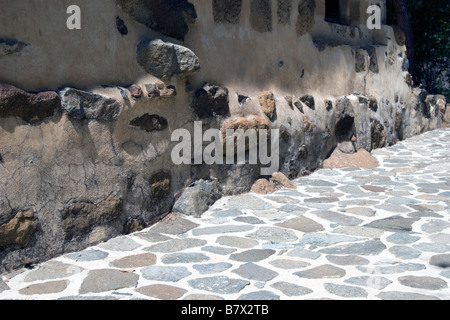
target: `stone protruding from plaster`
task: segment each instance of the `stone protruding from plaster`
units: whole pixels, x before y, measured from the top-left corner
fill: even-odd
[[[346,136],[352,133],[352,129],[354,125],[356,115],[353,108],[351,101],[347,97],[343,97],[345,98],[338,99],[336,103],[335,109],[336,117],[336,126],[335,133],[337,137],[345,141],[351,138]]]
[[[162,131],[168,128],[168,122],[165,118],[158,115],[151,115],[147,113],[142,116],[134,119],[130,121],[130,126],[138,128],[147,132],[160,131]]]
[[[227,116],[230,114],[229,101],[229,92],[227,88],[222,87],[208,83],[205,83],[202,87],[195,92],[191,105],[195,113],[200,119],[211,118],[215,116]]]
[[[277,10],[278,22],[280,24],[285,25],[290,23],[291,14],[292,10],[292,0],[277,0],[277,4],[278,8]]]
[[[153,198],[160,199],[166,197],[170,194],[171,186],[171,176],[170,172],[162,171],[160,171],[151,177],[149,182],[152,195]]]
[[[164,79],[168,79],[174,76],[182,77],[191,75],[200,70],[200,62],[198,57],[188,48],[176,44],[165,42],[159,39],[154,40],[145,40],[139,43],[137,47],[137,60],[140,66],[148,73],[158,78]]]
[[[214,21],[217,23],[228,23],[235,24],[239,23],[242,6],[242,0],[212,0]]]
[[[0,38],[0,58],[6,56],[15,55],[20,54],[20,53],[25,47],[29,45],[29,44],[19,41],[15,39],[4,38]]]
[[[387,142],[387,135],[386,131],[384,127],[378,120],[373,120],[372,118],[371,125],[372,149],[376,149],[385,147]]]
[[[149,28],[164,35],[183,41],[189,30],[189,25],[194,24],[197,18],[196,10],[193,4],[186,0],[116,0],[116,2],[122,10],[139,23],[146,25]]]
[[[272,22],[272,15],[271,0],[251,0],[250,9],[250,23],[252,27],[255,31],[262,32],[271,32],[273,27]]]
[[[275,113],[276,104],[274,95],[273,93],[269,91],[265,91],[260,94],[258,98],[263,112],[269,119],[273,120]]]
[[[56,92],[49,91],[36,94],[32,94],[10,85],[0,83],[0,118],[12,116],[18,117],[28,123],[33,124],[40,122],[47,118],[54,116],[57,110],[60,110],[61,102]]]
[[[263,178],[257,180],[252,187],[252,191],[258,194],[270,194],[275,192],[275,186],[268,180]]]
[[[61,98],[63,111],[70,117],[79,120],[84,120],[113,121],[118,119],[123,110],[122,104],[115,99],[90,92],[70,88],[66,88],[59,93]]]
[[[300,0],[298,8],[298,15],[296,25],[296,31],[298,35],[304,35],[308,33],[313,29],[315,22],[315,17],[314,17],[316,6],[315,0]]]
[[[31,237],[36,231],[39,225],[33,210],[26,211],[22,211],[16,214],[15,217],[6,223],[0,226],[0,248],[10,245],[20,246],[18,247],[24,246],[28,243]]]

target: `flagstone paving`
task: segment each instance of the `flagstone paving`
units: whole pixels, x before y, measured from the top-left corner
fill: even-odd
[[[220,199],[201,219],[173,213],[157,224],[141,232],[117,238],[80,252],[67,254],[29,269],[24,269],[0,275],[0,299],[107,299],[126,300],[137,299],[224,300],[307,299],[433,299],[450,300],[450,128],[426,133],[372,153],[381,164],[375,169],[352,168],[319,170],[310,176],[295,180],[296,190],[281,189],[270,195],[247,194]]]

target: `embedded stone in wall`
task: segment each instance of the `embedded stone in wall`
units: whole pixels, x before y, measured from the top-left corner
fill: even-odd
[[[177,91],[175,86],[171,85],[167,86],[160,90],[160,97],[163,98],[169,98],[176,97],[177,95]]]
[[[188,48],[157,39],[155,40],[145,40],[138,44],[137,49],[137,60],[139,64],[146,72],[159,78],[166,79],[176,76],[189,76],[200,70],[200,62],[198,57]]]
[[[75,237],[80,236],[96,227],[96,226],[107,223],[117,218],[122,211],[123,204],[121,199],[113,195],[111,195],[105,200],[97,204],[91,202],[85,201],[70,203],[62,210],[62,227],[66,234],[65,239],[70,240]]]
[[[170,194],[171,182],[171,176],[169,172],[162,171],[153,175],[150,179],[150,187],[152,195],[153,198],[160,199],[166,197]]]
[[[374,97],[369,97],[369,107],[373,112],[377,112],[378,110],[378,103],[376,98]]]
[[[302,130],[304,132],[313,132],[316,126],[312,121],[310,121],[305,117],[303,121],[303,125]]]
[[[211,83],[205,83],[201,89],[197,90],[192,101],[191,106],[194,110],[196,114],[200,119],[209,118],[213,117],[217,115],[221,116],[225,116],[230,114],[229,102],[229,92],[227,88],[222,87],[210,84]]]
[[[355,119],[355,113],[351,101],[345,97],[340,99],[336,103],[335,111],[336,113],[336,127],[335,132],[337,137],[350,138],[345,136],[352,133],[352,131]]]
[[[145,88],[147,92],[147,96],[151,99],[160,97],[160,89],[158,85],[159,84],[150,83],[152,84],[145,84]]]
[[[118,30],[121,35],[127,35],[128,33],[128,29],[125,24],[125,23],[120,17],[116,17],[116,26]]]
[[[213,0],[213,11],[214,21],[217,23],[222,23],[226,22],[228,23],[235,24],[239,23],[240,16],[242,7],[242,0]]]
[[[147,113],[140,117],[134,119],[130,121],[130,126],[138,128],[147,132],[162,131],[168,128],[168,120],[158,115],[151,115]]]
[[[314,17],[316,6],[315,0],[300,0],[298,8],[298,15],[296,25],[296,31],[298,35],[302,35],[306,34],[310,32],[314,26],[315,22],[315,17]]]
[[[327,111],[331,111],[333,108],[333,102],[330,100],[327,99],[324,101],[325,105]]]
[[[269,91],[265,91],[258,96],[259,100],[263,113],[267,115],[271,120],[274,118],[276,105],[275,100],[274,94],[273,93]]]
[[[378,59],[376,49],[372,47],[372,48],[367,49],[370,59],[369,70],[374,73],[379,73]]]
[[[272,17],[271,0],[251,0],[250,9],[251,10],[250,15],[250,23],[253,29],[259,32],[272,32]]]
[[[128,88],[129,91],[132,97],[132,98],[136,100],[141,98],[143,93],[142,90],[141,86],[135,85],[134,84],[129,87]]]
[[[275,186],[268,180],[263,178],[257,180],[252,187],[252,191],[258,194],[270,194],[275,192]]]
[[[404,46],[406,43],[406,36],[404,32],[401,28],[397,26],[393,26],[394,35],[396,42],[399,46]]]
[[[69,117],[80,120],[84,120],[113,121],[118,119],[122,112],[123,108],[122,104],[115,99],[103,96],[93,93],[70,88],[66,88],[59,93],[62,101],[62,106],[63,110]]]
[[[36,94],[32,94],[10,85],[0,83],[0,117],[4,117],[13,116],[18,117],[28,123],[33,124],[40,122],[47,118],[54,116],[55,112],[60,109],[61,101],[56,92],[43,92]]]
[[[191,3],[186,0],[116,0],[116,2],[122,9],[126,13],[139,23],[143,24],[155,31],[159,32],[167,36],[183,41],[189,30],[189,24],[193,24],[197,18],[195,7]]]
[[[311,109],[314,110],[315,110],[315,102],[314,97],[313,97],[310,95],[306,95],[302,97],[301,96],[300,101],[301,101],[307,106]]]
[[[387,138],[387,134],[385,129],[383,125],[377,120],[372,119],[371,122],[371,131],[372,145],[372,149],[376,149],[385,147],[386,146]]]
[[[0,248],[10,245],[21,246],[25,246],[29,241],[31,237],[36,231],[38,228],[39,224],[36,218],[33,210],[18,212],[13,219],[2,225],[0,225]]]
[[[277,0],[278,8],[277,13],[278,19],[278,23],[281,24],[289,24],[290,22],[292,6],[292,0]]]
[[[363,50],[356,50],[355,57],[356,62],[355,63],[355,71],[358,73],[367,71],[366,70],[366,57]]]
[[[0,38],[0,58],[6,56],[18,54],[27,46],[29,45],[29,44],[22,42],[19,41],[15,39],[4,38]]]

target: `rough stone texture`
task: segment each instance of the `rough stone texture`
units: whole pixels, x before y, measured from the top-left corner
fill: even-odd
[[[62,104],[56,92],[49,91],[36,94],[32,94],[10,85],[6,84],[0,83],[0,118],[12,116],[18,117],[28,123],[33,124],[39,123],[49,117],[53,117]]]
[[[376,120],[372,120],[371,123],[371,129],[372,145],[372,149],[375,149],[382,148],[386,145],[387,141],[387,135],[386,131],[384,127],[380,122]]]
[[[172,215],[167,218],[161,223],[154,226],[151,229],[152,232],[173,235],[178,235],[183,234],[193,229],[199,225],[186,219],[185,219],[180,216]]]
[[[242,6],[242,0],[213,0],[213,11],[214,21],[217,23],[222,23],[226,22],[228,23],[235,24],[239,23]]]
[[[27,210],[29,211],[20,212],[16,214],[14,218],[4,224],[0,225],[0,248],[10,245],[19,246],[25,246],[29,241],[31,237],[37,230],[39,226],[39,223],[36,218],[33,210]]]
[[[354,123],[356,114],[355,113],[352,105],[350,100],[347,97],[337,100],[335,107],[336,121],[336,128],[335,130],[336,136],[344,140],[348,140],[348,134],[351,133]]]
[[[229,93],[227,88],[222,87],[208,83],[205,83],[202,87],[196,91],[193,99],[191,105],[195,113],[200,119],[211,118],[215,116],[225,116],[230,114],[229,101]]]
[[[261,106],[262,111],[269,119],[273,120],[276,110],[276,106],[274,94],[271,92],[267,91],[262,93],[261,93],[258,98]]]
[[[311,109],[314,110],[315,110],[315,100],[313,96],[309,95],[306,95],[300,98],[301,103],[302,102]]]
[[[296,31],[298,35],[304,35],[312,30],[315,23],[315,19],[314,15],[316,7],[315,0],[301,0],[298,7],[298,14],[296,26]]]
[[[173,210],[174,212],[181,213],[187,215],[191,215],[195,217],[199,217],[205,212],[218,200],[220,199],[222,195],[217,181],[215,180],[211,181],[199,180],[193,186],[186,188],[186,189],[181,196],[174,205]]]
[[[355,63],[355,71],[358,73],[367,71],[366,70],[366,58],[365,51],[363,50],[356,50],[355,57],[356,62]]]
[[[266,179],[262,179],[264,178],[257,180],[252,187],[252,191],[259,194],[267,194],[274,193],[275,191],[275,187],[271,182]]]
[[[151,115],[147,113],[142,116],[134,119],[130,121],[130,126],[138,128],[147,132],[162,131],[168,128],[168,123],[167,119],[157,115]]]
[[[189,49],[180,45],[165,42],[159,39],[154,40],[145,40],[139,43],[137,47],[137,60],[140,66],[148,73],[153,75],[158,78],[167,79],[176,76],[182,77],[194,74],[200,69],[200,62],[198,57]]]
[[[144,295],[161,300],[176,300],[182,297],[185,293],[189,292],[187,290],[171,286],[165,285],[155,284],[157,285],[151,285],[139,288],[136,291]]]
[[[271,181],[277,190],[278,189],[285,188],[292,189],[296,189],[296,186],[281,172],[277,172],[272,175]]]
[[[339,245],[335,247],[322,249],[320,251],[321,253],[332,254],[337,254],[342,255],[346,254],[367,255],[371,255],[378,254],[387,248],[381,241],[377,240],[370,240],[362,243],[350,244]]]
[[[272,32],[272,17],[271,0],[251,0],[250,9],[250,23],[253,29],[259,32]]]
[[[80,288],[80,294],[91,293],[97,293],[116,290],[124,288],[135,287],[139,278],[137,274],[132,273],[128,273],[122,272],[118,270],[106,269],[96,270],[90,271],[88,275],[84,280]]]
[[[278,10],[277,8],[278,23],[281,24],[285,25],[290,23],[291,14],[292,8],[292,0],[277,0],[277,4]]]
[[[195,8],[191,3],[186,0],[177,0],[173,1],[165,0],[154,0],[150,1],[142,0],[116,0],[116,3],[128,14],[136,21],[156,31],[179,40],[183,40],[189,30],[189,24],[193,24],[197,18]]]
[[[325,160],[323,165],[325,169],[335,169],[352,167],[365,168],[375,168],[379,166],[378,160],[374,157],[367,151],[363,149],[358,150],[358,152],[351,154],[344,153],[340,150],[336,149],[329,158]]]
[[[171,174],[168,172],[162,171],[153,175],[149,180],[151,192],[153,197],[159,199],[166,197],[170,195],[171,185]]]
[[[123,106],[117,100],[93,93],[70,88],[66,88],[59,93],[62,103],[62,107],[65,113],[71,118],[79,120],[87,120],[110,121],[117,120],[123,111]]]

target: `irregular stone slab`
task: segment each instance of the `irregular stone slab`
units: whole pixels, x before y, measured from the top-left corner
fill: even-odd
[[[209,277],[190,280],[189,279],[188,283],[192,288],[212,292],[218,294],[231,294],[239,292],[251,283],[245,280],[237,279],[232,279],[225,276],[217,276],[215,277]]]
[[[396,204],[400,205],[411,204],[415,204],[420,203],[420,201],[404,197],[391,197],[385,202],[388,204]]]
[[[150,267],[143,268],[141,272],[143,277],[148,280],[162,281],[167,282],[176,282],[192,274],[186,267],[154,266],[148,266]]]
[[[35,216],[34,210],[27,210],[29,211],[20,212],[16,214],[13,218],[6,223],[2,223],[0,226],[0,248],[12,245],[19,247],[27,245],[31,237],[37,230],[39,226],[39,222]]]
[[[236,299],[238,300],[259,301],[278,300],[280,300],[280,297],[272,292],[263,290],[264,291],[259,291],[246,294],[242,295],[241,296]]]
[[[356,207],[352,208],[344,209],[343,211],[350,214],[368,217],[373,217],[376,213],[377,212],[371,209],[372,208],[359,207]]]
[[[297,214],[295,213],[302,214],[310,209],[307,208],[298,206],[299,205],[287,204],[277,209],[277,210],[290,213]]]
[[[59,293],[63,291],[68,287],[69,281],[67,280],[62,280],[58,281],[51,281],[43,283],[35,284],[30,285],[20,290],[19,291],[20,294],[29,296],[30,295],[41,295]]]
[[[335,212],[329,211],[313,211],[312,213],[316,215],[321,218],[340,225],[347,226],[356,226],[364,222],[360,219]]]
[[[450,252],[450,245],[449,245],[442,243],[422,243],[418,244],[414,244],[413,246],[414,248],[425,252],[444,253]]]
[[[223,262],[223,263],[206,264],[198,265],[194,265],[193,268],[202,274],[211,274],[223,272],[223,271],[227,270],[232,267],[232,264]]]
[[[194,186],[190,186],[184,190],[181,196],[175,203],[173,207],[173,212],[184,214],[189,216],[200,217],[218,200],[222,197],[222,195],[219,184],[216,180],[210,181],[200,180],[195,182]]]
[[[388,249],[393,254],[398,258],[403,259],[413,259],[418,257],[423,253],[420,251],[409,247],[403,246],[394,246]]]
[[[450,268],[450,254],[443,254],[441,255],[436,255],[431,257],[430,262],[431,265],[437,266],[441,268]]]
[[[138,236],[140,238],[153,243],[166,241],[171,239],[173,239],[169,237],[161,234],[152,232],[151,231],[149,232],[145,232],[137,234],[135,235]]]
[[[400,213],[406,213],[411,211],[411,210],[405,207],[400,205],[386,204],[383,204],[375,206],[376,209],[379,209],[391,212]]]
[[[422,264],[412,263],[409,263],[405,264],[401,264],[389,266],[366,267],[361,266],[357,266],[357,269],[363,272],[369,273],[372,274],[393,274],[406,272],[411,271],[416,271],[425,270],[426,266]]]
[[[248,231],[254,229],[254,226],[248,225],[222,225],[224,226],[210,227],[198,228],[193,230],[192,233],[195,236],[218,234],[232,233],[243,232]]]
[[[241,210],[235,209],[230,209],[228,210],[222,210],[216,211],[211,214],[211,216],[216,217],[239,217],[244,215],[244,214]]]
[[[393,300],[410,301],[415,300],[419,301],[428,300],[440,300],[439,298],[432,296],[422,294],[405,292],[391,291],[387,292],[382,292],[377,295],[377,297],[383,300]]]
[[[379,290],[382,290],[392,283],[393,282],[384,277],[376,276],[370,277],[372,276],[362,276],[358,277],[353,277],[346,280],[343,282],[355,285],[364,286],[372,288]]]
[[[31,282],[49,280],[58,279],[72,276],[79,273],[83,271],[84,269],[78,266],[63,263],[56,261],[49,261],[41,266],[37,269],[27,274],[24,279],[25,282]]]
[[[132,251],[142,246],[140,244],[128,237],[119,237],[111,240],[103,244],[99,245],[99,247],[106,250],[115,251],[125,252],[126,251]]]
[[[277,272],[268,269],[257,265],[253,263],[247,263],[243,265],[241,265],[238,269],[231,271],[234,273],[242,277],[250,280],[265,281],[269,281],[279,275]]]
[[[293,197],[283,196],[266,196],[265,199],[273,201],[278,203],[285,204],[296,204],[300,203],[300,200],[292,198]]]
[[[294,232],[290,230],[285,229],[276,227],[261,227],[256,231],[248,235],[246,237],[262,240],[266,240],[278,243],[292,242],[298,240],[298,239]]]
[[[364,289],[358,287],[343,285],[334,284],[330,283],[326,283],[325,282],[324,287],[329,293],[342,297],[347,298],[365,298],[369,295],[368,294]]]
[[[317,198],[308,198],[304,200],[306,204],[307,203],[331,203],[338,202],[339,200],[338,198],[332,197],[321,197]]]
[[[275,250],[267,249],[251,249],[253,250],[249,250],[239,253],[232,254],[230,257],[231,260],[243,262],[256,262],[264,260],[276,253],[276,251]]]
[[[277,268],[289,270],[290,269],[298,269],[310,266],[311,264],[307,262],[295,260],[285,259],[276,259],[278,260],[273,260],[269,262],[269,264]]]
[[[193,51],[183,46],[171,43],[165,42],[159,39],[153,40],[145,40],[139,43],[137,47],[137,60],[140,66],[148,73],[158,78],[168,79],[176,75],[179,76],[186,76],[191,75],[200,70],[200,61]]]
[[[259,198],[255,196],[247,194],[242,194],[244,195],[240,195],[232,197],[226,205],[230,208],[236,208],[242,210],[265,210],[271,207],[271,205],[267,202],[263,201]]]
[[[162,257],[162,262],[165,264],[190,263],[197,262],[201,262],[209,260],[209,257],[201,253],[174,253],[169,255]]]
[[[336,235],[324,233],[309,233],[305,234],[299,244],[304,246],[309,245],[322,246],[328,246],[344,242],[351,242],[360,241],[361,238],[352,237],[343,235]]]
[[[384,192],[388,190],[387,188],[375,186],[369,185],[365,185],[360,188],[362,188],[368,191],[374,192],[376,193],[380,193]]]
[[[303,271],[295,272],[294,275],[295,275],[302,278],[314,279],[335,278],[341,278],[345,276],[346,272],[345,270],[331,265],[324,265],[317,267]]]
[[[450,227],[450,223],[442,220],[432,220],[421,226],[422,231],[429,233],[436,233],[440,232],[449,227]]]
[[[422,276],[404,276],[398,278],[399,281],[402,285],[407,286],[413,288],[429,290],[438,290],[443,289],[448,287],[447,282],[439,278],[430,277]]]
[[[399,216],[391,217],[384,219],[376,220],[364,226],[367,227],[380,229],[391,232],[408,232],[412,231],[412,224],[419,220],[412,218],[406,218]]]
[[[331,255],[327,255],[326,257],[328,261],[334,264],[341,265],[366,265],[370,263],[370,261],[369,260],[359,256],[355,255],[337,256]]]
[[[133,273],[122,272],[118,270],[106,269],[101,269],[99,270],[93,270],[89,272],[87,276],[83,281],[80,288],[79,292],[80,294],[91,293],[98,293],[103,292],[112,291],[124,288],[135,287],[137,284],[139,277],[137,274]]]
[[[108,256],[109,254],[106,252],[99,250],[86,250],[81,252],[66,254],[65,257],[77,261],[91,261],[102,260]]]
[[[384,231],[380,229],[376,229],[358,226],[350,226],[346,227],[340,227],[333,230],[333,233],[344,234],[353,236],[366,237],[364,238],[378,239],[383,235]]]
[[[410,234],[401,232],[402,233],[395,233],[387,237],[387,241],[388,241],[395,244],[411,244],[421,239],[419,236],[414,236]]]
[[[170,253],[177,252],[185,250],[192,248],[199,247],[207,244],[207,241],[199,239],[189,238],[185,239],[175,239],[171,240],[161,243],[156,244],[148,248],[143,249],[151,252],[157,252]]]
[[[319,250],[319,252],[329,254],[350,255],[348,254],[363,255],[376,255],[380,253],[387,248],[381,241],[377,240],[370,240],[361,243],[349,244],[339,245],[335,247],[331,248],[327,248]]]
[[[265,222],[255,217],[247,216],[249,217],[238,217],[234,219],[234,221],[246,223],[256,225],[261,224],[265,224]]]
[[[151,232],[165,234],[174,235],[178,235],[183,234],[199,226],[199,225],[195,223],[176,215],[171,215],[151,228]]]
[[[284,222],[276,224],[276,226],[284,228],[292,229],[307,233],[310,232],[315,232],[324,231],[324,229],[322,225],[318,223],[311,219],[302,216],[300,217],[294,218]]]
[[[162,131],[168,128],[168,120],[158,115],[150,114],[147,113],[142,116],[134,119],[130,121],[129,126],[145,131],[149,133],[157,131]],[[165,190],[159,186],[157,188],[153,187],[153,186],[157,181],[156,177],[152,177],[150,180],[150,184],[152,185],[152,193],[156,198],[161,198],[168,194],[168,190],[166,189],[170,189],[170,177],[166,179],[163,178],[159,180],[168,180],[165,186]]]
[[[288,282],[281,281],[275,283],[271,285],[271,287],[281,291],[282,292],[287,296],[292,297],[304,296],[313,292],[311,289],[301,286]]]
[[[337,186],[337,184],[332,182],[318,179],[319,180],[313,179],[299,179],[295,181],[296,184],[302,186],[302,185],[305,186],[324,187],[333,187]]]
[[[321,255],[320,253],[312,251],[302,248],[296,248],[292,250],[290,250],[287,254],[288,256],[297,257],[314,260],[318,259]]]
[[[210,246],[206,246],[201,249],[203,251],[204,251],[220,255],[228,255],[238,250],[237,249],[220,247]]]
[[[221,245],[232,247],[244,249],[252,248],[258,245],[259,243],[258,241],[246,238],[239,237],[233,236],[221,236],[217,238],[216,243],[217,243]]]
[[[125,257],[115,260],[110,263],[110,266],[117,268],[125,269],[138,268],[154,265],[155,264],[157,259],[155,255],[150,253],[146,253],[142,254],[133,255]]]
[[[189,292],[187,290],[176,287],[165,285],[159,284],[151,285],[143,287],[136,289],[137,292],[147,296],[161,300],[176,300],[182,297],[185,293]]]

